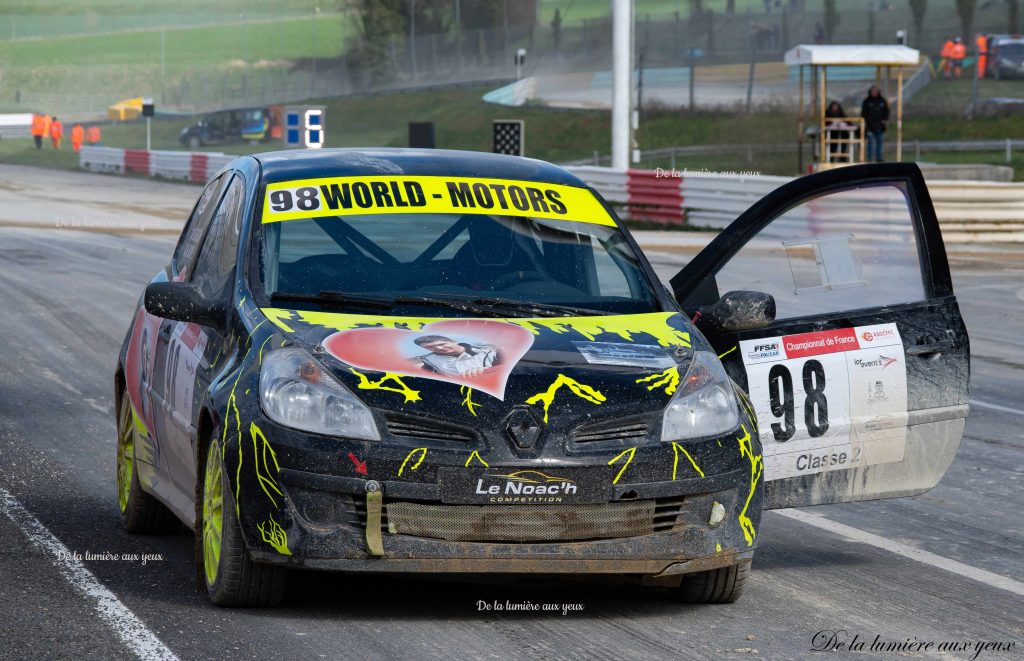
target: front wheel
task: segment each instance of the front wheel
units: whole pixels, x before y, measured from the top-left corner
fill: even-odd
[[[197,136],[190,136],[188,142],[188,146],[192,149],[199,149],[202,145],[202,140]]]
[[[696,573],[685,577],[676,595],[679,600],[685,603],[704,604],[715,604],[732,603],[738,600],[742,595],[751,570],[751,561],[747,560],[737,564],[713,570]]]
[[[248,557],[237,519],[220,445],[214,438],[210,443],[206,457],[203,481],[202,520],[201,525],[203,564],[207,591],[212,602],[220,606],[272,606],[278,604],[283,596],[287,576],[285,568],[253,561]]]

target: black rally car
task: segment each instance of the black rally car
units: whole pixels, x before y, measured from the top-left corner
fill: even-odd
[[[580,573],[628,573],[694,602],[735,601],[749,572],[762,509],[913,495],[934,487],[954,459],[967,416],[968,338],[958,310],[934,210],[916,165],[874,165],[843,168],[787,183],[755,204],[672,279],[673,299],[614,212],[573,174],[531,159],[437,150],[324,150],[239,157],[206,185],[167,265],[149,283],[125,339],[116,369],[118,497],[124,527],[153,533],[184,522],[198,535],[196,566],[215,604],[272,604],[281,598],[288,566],[353,571]]]

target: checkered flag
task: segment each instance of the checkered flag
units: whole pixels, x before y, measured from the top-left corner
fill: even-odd
[[[521,156],[524,154],[525,126],[525,120],[493,120],[493,153]]]

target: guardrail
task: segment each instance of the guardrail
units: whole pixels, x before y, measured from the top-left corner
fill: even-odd
[[[662,177],[656,171],[618,170],[596,166],[572,166],[567,168],[598,191],[607,201],[622,209],[623,215],[630,219],[652,220],[669,225],[687,224],[722,229],[759,199],[791,179],[787,177],[713,173],[706,177],[699,172],[662,171]],[[1024,183],[1012,183],[968,181],[928,181],[928,187],[945,239],[952,242],[1024,242]],[[872,231],[892,222],[883,218],[884,222],[870,222]]]
[[[794,139],[789,142],[773,143],[715,144],[676,146],[642,150],[640,154],[640,161],[650,161],[654,159],[669,159],[671,168],[676,167],[676,159],[689,156],[728,155],[745,155],[752,164],[757,155],[766,154],[793,153],[795,159],[797,143]],[[922,154],[929,152],[998,152],[1003,154],[1004,161],[1008,163],[1012,161],[1014,150],[1024,149],[1024,139],[1002,139],[941,141],[937,140],[904,140],[904,153],[914,153],[914,161],[922,161]],[[592,157],[569,162],[569,166],[593,165],[598,166],[611,162],[611,156],[595,152]],[[806,148],[810,148],[813,138],[804,142]],[[887,151],[895,148],[891,142],[886,144]]]
[[[225,165],[236,158],[236,156],[222,153],[118,149],[118,148],[85,146],[80,149],[79,166],[89,171],[121,174],[136,173],[163,178],[204,183]]]
[[[0,139],[26,139],[31,137],[31,131],[32,113],[15,113],[13,114],[0,114]]]
[[[684,220],[683,192],[678,178],[660,175],[657,171],[639,170],[624,171],[596,166],[578,166],[567,168],[597,190],[606,200],[615,205],[624,207],[629,217],[636,220],[647,220],[671,224],[681,224]]]

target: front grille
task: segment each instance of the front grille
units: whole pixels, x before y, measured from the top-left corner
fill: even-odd
[[[573,441],[577,444],[584,444],[626,440],[631,439],[642,439],[648,437],[649,427],[645,421],[635,418],[621,418],[615,420],[584,424],[577,428],[573,434]]]
[[[666,528],[657,524],[657,501],[642,500],[597,504],[517,506],[491,505],[445,505],[399,501],[385,504],[387,528],[390,533],[462,542],[557,542],[621,538],[647,535],[662,529],[670,529],[675,519]]]
[[[393,436],[426,440],[451,441],[471,442],[477,439],[472,431],[465,428],[424,418],[408,416],[400,416],[392,414],[387,417],[387,430]]]
[[[678,497],[657,499],[653,519],[653,524],[654,532],[662,532],[671,530],[675,528],[677,524],[685,525],[683,508],[685,501],[683,495]]]

